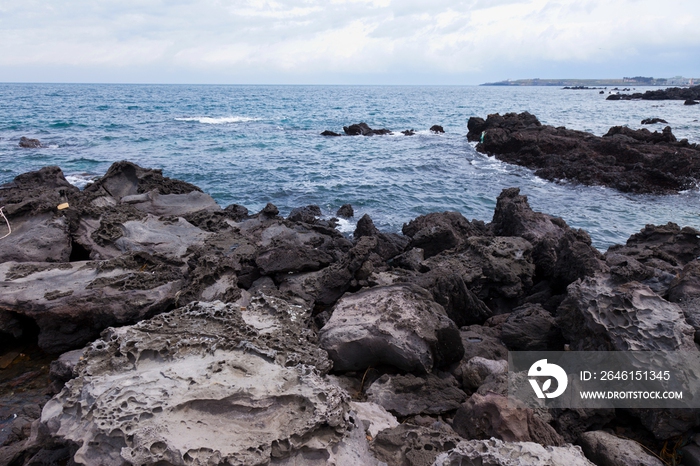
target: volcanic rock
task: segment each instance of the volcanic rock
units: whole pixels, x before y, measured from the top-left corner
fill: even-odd
[[[513,310],[501,327],[502,331],[501,337],[503,342],[511,351],[562,351],[564,342],[559,328],[554,317],[539,305],[527,304]]]
[[[586,457],[595,462],[596,465],[603,466],[638,466],[642,464],[646,466],[664,466],[664,463],[656,457],[651,455],[638,443],[632,440],[620,438],[602,430],[582,433],[580,437],[579,442]]]
[[[475,391],[485,382],[487,378],[494,375],[503,374],[508,372],[508,362],[505,360],[490,360],[479,356],[475,356],[467,361],[461,363],[459,370],[461,373],[462,385],[466,390]]]
[[[557,311],[557,321],[565,337],[570,343],[572,350],[585,351],[697,351],[693,341],[695,330],[686,323],[680,307],[661,298],[648,287],[637,282],[631,282],[620,285],[615,284],[611,279],[603,275],[598,275],[573,283],[568,290],[568,296]]]
[[[696,86],[692,87],[682,88],[676,87],[647,91],[643,93],[624,94],[612,95],[606,100],[680,100],[693,99],[700,100],[700,86]],[[610,98],[614,96],[615,98]]]
[[[329,130],[326,130],[321,133],[319,133],[323,136],[342,136],[339,134]]]
[[[462,359],[464,351],[458,330],[440,305],[434,302],[428,292],[414,285],[394,285],[374,288],[352,294],[347,294],[339,300],[328,323],[320,331],[320,346],[329,353],[336,371],[361,370],[381,364],[388,364],[405,371],[430,372],[433,367],[440,367]]]
[[[344,204],[337,210],[336,215],[337,216],[343,218],[350,218],[354,217],[354,211],[351,205],[349,204]]]
[[[479,221],[470,222],[459,213],[449,212],[432,213],[418,217],[403,225],[402,233],[411,238],[410,246],[423,249],[426,259],[446,250],[455,248],[461,245],[471,236],[485,236],[490,233],[484,223]]]
[[[667,124],[669,123],[665,120],[660,118],[648,118],[641,121],[641,124],[655,124],[660,123]]]
[[[385,408],[373,402],[360,402],[350,401],[350,407],[355,413],[360,421],[365,427],[365,432],[373,438],[381,431],[397,427],[399,424],[395,416],[385,410]]]
[[[360,123],[358,124],[353,124],[349,126],[343,127],[345,134],[352,136],[359,135],[366,136],[381,135],[392,134],[391,130],[385,129],[373,129],[369,127],[366,123]]]
[[[500,330],[479,325],[473,325],[461,328],[460,333],[465,352],[464,359],[468,360],[476,356],[491,360],[507,360],[508,356],[508,350],[500,340],[501,334]]]
[[[493,438],[486,440],[475,440],[461,441],[453,450],[438,455],[435,461],[434,466],[559,466],[563,465],[572,466],[594,466],[583,454],[580,447],[571,445],[561,446],[544,446],[530,442],[504,442],[498,439]]]
[[[624,192],[665,194],[672,193],[692,188],[700,177],[700,147],[696,144],[677,142],[668,126],[662,133],[618,127],[611,128],[605,136],[599,137],[584,132],[542,125],[533,115],[526,112],[519,114],[491,115],[485,120],[474,117],[470,119],[468,137],[469,141],[480,141],[476,147],[478,151],[496,156],[500,160],[534,169],[536,175],[551,181],[566,179],[589,185],[604,185]]]
[[[309,205],[307,206],[293,209],[288,216],[287,219],[294,222],[300,222],[312,224],[316,222],[317,217],[320,217],[322,214],[320,207],[316,205]]]
[[[19,143],[19,147],[26,148],[39,148],[42,146],[40,141],[37,139],[31,139],[24,136],[20,138]]]
[[[437,134],[440,133],[445,133],[445,132],[442,126],[438,125],[433,125],[430,129],[430,131]]]
[[[466,394],[458,388],[457,383],[451,375],[440,377],[429,373],[424,377],[417,377],[411,374],[391,376],[386,374],[375,380],[366,392],[369,401],[379,404],[387,410],[403,417],[420,414],[429,414],[436,415],[457,409],[466,398]]]
[[[548,445],[561,446],[564,442],[562,437],[549,425],[536,416],[531,408],[516,407],[504,396],[492,393],[483,396],[475,392],[469,399],[456,413],[453,422],[453,429],[463,437],[470,439],[487,439],[494,437],[509,442],[533,442]]]
[[[700,102],[696,101],[692,99],[687,99],[686,101],[685,99],[684,105],[690,106],[695,105],[696,105],[700,104]]]
[[[444,422],[435,422],[432,426],[428,427],[404,423],[394,428],[381,431],[372,442],[371,447],[377,458],[389,465],[433,466],[437,454],[451,450],[460,442],[461,438]]]
[[[201,303],[188,306],[133,326],[107,330],[101,339],[91,344],[77,370],[78,376],[67,383],[63,391],[43,407],[42,421],[56,438],[77,448],[74,459],[77,463],[138,464],[165,462],[171,464],[207,463],[266,464],[272,460],[317,464],[319,460],[373,461],[369,455],[359,455],[363,448],[352,437],[353,424],[349,417],[347,394],[322,379],[319,373],[331,367],[323,355],[311,347],[314,336],[309,334],[286,333],[308,319],[308,311],[279,301],[267,302],[252,307],[247,316],[239,307],[220,303]]]

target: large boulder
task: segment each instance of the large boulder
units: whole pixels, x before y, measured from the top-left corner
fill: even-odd
[[[394,285],[374,288],[343,296],[338,302],[329,321],[320,331],[320,344],[329,354],[337,371],[361,370],[380,364],[388,364],[405,371],[429,372],[435,367],[440,367],[461,359],[464,352],[458,329],[447,316],[443,308],[432,300],[432,296],[427,291],[414,285]]]
[[[411,238],[411,246],[423,249],[425,259],[433,256],[444,250],[452,249],[461,245],[469,236],[486,236],[489,232],[485,224],[479,221],[470,222],[458,212],[431,213],[418,217],[403,225],[402,233]]]
[[[327,461],[376,464],[370,454],[361,427],[350,420],[347,393],[320,377],[330,366],[321,353],[313,351],[313,334],[299,335],[310,314],[309,310],[283,303],[265,301],[251,304],[245,313],[239,306],[216,303],[197,303],[128,327],[110,329],[88,347],[84,360],[76,367],[77,376],[44,407],[41,420],[53,436],[75,449],[74,461],[78,463],[111,465],[164,463],[176,465],[222,463],[248,465],[268,464],[273,461],[283,464],[323,464]]]
[[[498,439],[493,438],[486,440],[474,440],[462,441],[452,450],[438,455],[433,466],[575,466],[593,466],[594,464],[587,460],[580,447],[571,445],[559,446],[544,446],[530,442],[504,442]]]
[[[519,351],[562,351],[564,342],[559,328],[554,317],[539,305],[527,304],[515,309],[506,319],[501,328],[501,339],[510,350]]]
[[[697,352],[694,342],[694,329],[686,323],[682,310],[678,305],[667,301],[656,294],[648,287],[637,282],[631,282],[618,285],[609,276],[597,275],[574,283],[568,288],[568,298],[559,306],[557,320],[565,337],[570,343],[572,350],[585,351],[688,351]]]

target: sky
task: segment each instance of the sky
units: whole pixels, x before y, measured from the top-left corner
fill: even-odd
[[[700,1],[696,0],[334,0],[117,0],[0,0],[0,82],[204,83],[211,84],[472,84],[509,79],[534,78],[620,78],[624,76],[700,77]]]

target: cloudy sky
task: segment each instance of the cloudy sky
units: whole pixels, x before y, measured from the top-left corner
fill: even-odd
[[[315,84],[476,84],[487,81],[524,78],[655,76],[666,77],[678,75],[700,77],[700,0],[324,0],[116,0],[0,0],[0,82],[74,82]]]

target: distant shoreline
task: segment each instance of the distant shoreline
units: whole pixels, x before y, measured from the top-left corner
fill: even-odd
[[[628,87],[633,86],[689,86],[700,83],[700,78],[684,78],[680,77],[665,79],[667,78],[647,78],[640,77],[636,78],[608,79],[541,79],[537,78],[529,79],[507,80],[480,84],[480,86],[566,86],[570,87],[581,86],[624,86]]]

